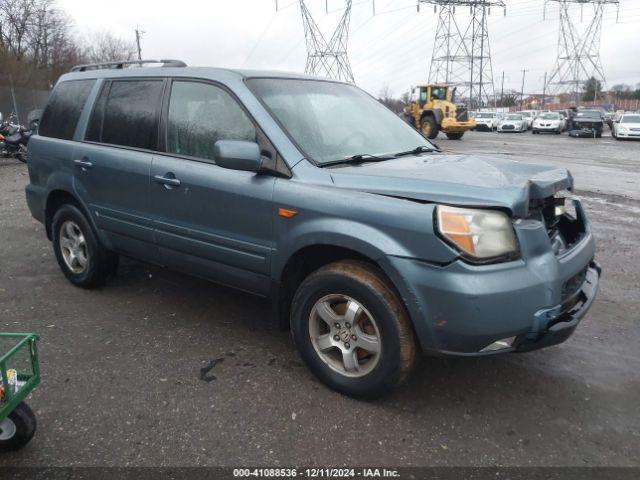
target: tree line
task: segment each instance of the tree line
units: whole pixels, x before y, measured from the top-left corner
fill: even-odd
[[[69,71],[72,66],[84,63],[133,59],[136,53],[135,43],[114,36],[108,32],[94,32],[83,38],[76,34],[73,22],[65,11],[57,7],[55,0],[0,0],[0,85],[7,85],[10,81],[14,86],[49,90],[61,74]]]

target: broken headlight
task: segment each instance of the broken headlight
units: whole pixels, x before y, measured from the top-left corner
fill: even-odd
[[[517,252],[517,241],[511,220],[508,215],[500,211],[492,210],[470,209],[439,205],[437,209],[437,227],[440,234],[448,241],[465,254],[479,260],[484,260],[502,256]]]

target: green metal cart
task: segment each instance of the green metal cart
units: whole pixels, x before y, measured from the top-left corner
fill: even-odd
[[[33,412],[24,401],[27,396],[38,384],[40,380],[39,362],[36,342],[39,337],[35,334],[0,333],[0,452],[19,449],[28,443],[34,435],[36,428],[36,419]]]

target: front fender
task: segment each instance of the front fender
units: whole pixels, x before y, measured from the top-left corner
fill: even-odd
[[[359,222],[333,217],[322,217],[299,223],[291,228],[282,228],[278,247],[273,266],[275,280],[280,280],[285,266],[292,255],[306,247],[326,245],[350,249],[373,260],[377,261],[389,252],[401,257],[411,256],[411,252],[389,235],[371,226]]]

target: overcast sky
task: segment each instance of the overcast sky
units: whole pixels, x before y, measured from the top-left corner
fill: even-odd
[[[59,4],[74,20],[80,35],[92,30],[108,30],[117,35],[133,39],[136,25],[146,32],[142,41],[144,58],[179,58],[191,65],[303,71],[306,59],[306,49],[298,0],[279,0],[280,8],[276,13],[274,0],[171,0],[112,0],[108,2],[93,0],[59,0]],[[386,85],[398,96],[412,85],[426,81],[433,45],[437,17],[427,5],[416,13],[416,0],[375,0],[377,14],[373,17],[372,0],[354,0],[348,52],[357,84],[376,95]],[[546,4],[546,21],[543,17],[544,0],[507,0],[506,16],[497,7],[491,10],[489,29],[495,84],[498,91],[501,74],[505,71],[505,89],[520,89],[523,69],[527,69],[525,91],[529,93],[541,92],[545,72],[553,68],[558,42],[558,5],[552,1]],[[601,55],[608,86],[620,83],[636,84],[640,82],[640,0],[620,0],[619,20],[616,24],[616,5],[607,7],[603,23]],[[329,14],[325,13],[325,0],[305,0],[326,38],[330,36],[343,11],[345,0],[328,0]],[[580,23],[580,6],[574,8],[578,28],[586,28],[589,9],[584,8],[584,20]],[[469,21],[465,8],[457,15],[461,24]]]

